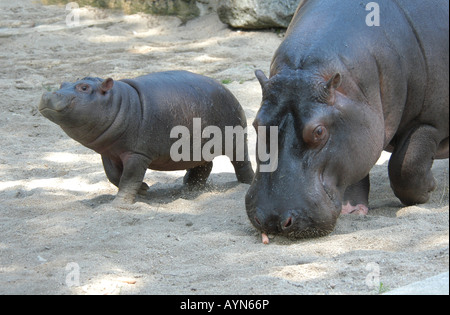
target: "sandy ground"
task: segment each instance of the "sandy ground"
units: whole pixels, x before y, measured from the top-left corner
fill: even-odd
[[[185,192],[182,188],[183,172],[166,173],[148,171],[146,181],[151,187],[146,197],[139,198],[136,204],[125,210],[109,206],[117,189],[107,181],[98,155],[67,137],[60,128],[41,116],[36,109],[42,92],[56,89],[62,81],[71,81],[88,75],[120,79],[162,70],[185,69],[230,82],[227,86],[240,100],[250,123],[254,118],[261,99],[260,87],[252,72],[259,67],[267,73],[272,55],[283,37],[275,32],[238,32],[230,30],[213,15],[208,15],[181,25],[177,18],[140,15],[127,16],[91,8],[80,9],[80,25],[70,28],[65,23],[67,12],[64,7],[52,6],[44,7],[37,2],[0,0],[0,294],[378,294],[449,270],[449,160],[435,162],[434,170],[439,185],[429,204],[404,208],[390,190],[385,158],[372,171],[371,211],[368,216],[348,216],[340,218],[335,231],[327,237],[293,242],[281,237],[272,237],[269,245],[262,245],[260,235],[250,224],[245,213],[244,198],[248,186],[236,182],[231,165],[226,158],[217,158],[207,190],[199,192]],[[251,152],[254,160],[255,135],[251,134]]]

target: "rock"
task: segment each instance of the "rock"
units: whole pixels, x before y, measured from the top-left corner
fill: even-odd
[[[212,12],[216,12],[220,1],[223,1],[221,0],[196,0],[197,4],[198,9],[199,7],[200,12],[200,16],[203,16],[207,14]]]
[[[183,22],[188,21],[199,16],[207,14],[216,10],[222,22],[236,28],[257,29],[277,27],[286,28],[289,24],[300,2],[305,0],[130,0],[77,0],[76,3],[80,6],[84,6],[89,5],[95,7],[114,9],[120,9],[126,14],[132,14],[140,12],[150,14],[178,16]],[[66,4],[75,0],[40,0],[45,4]],[[0,31],[0,38],[2,34]]]
[[[271,0],[224,0],[219,2],[219,5],[217,11],[221,21],[235,28],[258,29],[276,27],[287,28],[301,0],[279,0],[275,1]]]

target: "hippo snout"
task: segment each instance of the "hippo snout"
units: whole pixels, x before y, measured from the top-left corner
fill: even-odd
[[[277,234],[296,239],[305,238],[319,237],[327,235],[333,231],[337,220],[338,215],[331,211],[326,214],[322,213],[318,216],[312,215],[313,211],[304,209],[294,210],[296,209],[282,211],[278,210],[274,210],[270,211],[257,208],[252,211],[251,209],[246,209],[250,220],[255,227],[262,232],[268,234]]]
[[[275,212],[270,212],[262,210],[261,208],[257,208],[253,220],[256,227],[262,231],[270,233],[290,233],[293,228],[294,228],[294,224],[297,220],[298,215],[298,211],[294,210],[290,210],[279,213],[274,211]]]
[[[267,195],[264,189],[264,185],[260,186],[263,180],[259,180],[251,186],[246,196],[246,208],[248,217],[255,228],[266,234],[282,235],[286,237],[295,239],[319,237],[327,235],[333,231],[340,213],[340,209],[327,197],[321,195],[318,189],[312,196],[300,194],[287,194],[288,188],[284,186],[282,190],[276,190],[274,195]]]
[[[41,99],[41,101],[39,105],[39,111],[44,112],[46,111],[44,110],[49,110],[53,111],[60,112],[66,109],[71,103],[73,99],[73,96],[64,95],[56,92],[47,92],[49,93],[44,93]]]

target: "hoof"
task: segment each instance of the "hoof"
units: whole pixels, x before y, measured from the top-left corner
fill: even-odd
[[[132,196],[116,196],[114,200],[112,201],[111,205],[114,207],[121,208],[125,209],[134,204],[134,197]]]

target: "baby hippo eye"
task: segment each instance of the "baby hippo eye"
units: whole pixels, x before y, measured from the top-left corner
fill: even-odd
[[[77,91],[87,93],[89,93],[91,89],[90,85],[86,84],[80,84],[76,86]]]

